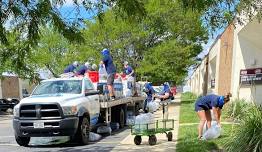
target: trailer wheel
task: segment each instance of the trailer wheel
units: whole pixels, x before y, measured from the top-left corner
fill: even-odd
[[[119,124],[120,128],[123,128],[125,124],[125,114],[123,108],[121,108],[121,110],[119,114],[120,114],[119,117]]]
[[[149,138],[148,142],[150,146],[151,145],[156,145],[157,139],[155,135],[150,135]]]
[[[134,142],[136,145],[140,145],[142,141],[142,140],[141,136],[135,136],[134,141]]]
[[[172,141],[173,134],[171,133],[173,132],[168,132],[167,136],[168,140],[168,141]]]
[[[82,144],[80,145],[85,145],[89,143],[89,136],[90,128],[90,124],[89,120],[87,116],[83,116],[83,118],[79,120],[78,129],[76,134],[75,137],[78,143]]]
[[[18,145],[22,146],[27,147],[30,141],[30,137],[20,137],[16,135],[15,134],[15,139]]]

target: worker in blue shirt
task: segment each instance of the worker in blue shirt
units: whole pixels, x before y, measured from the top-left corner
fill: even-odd
[[[91,63],[87,62],[85,64],[81,66],[77,72],[77,75],[85,75],[85,74],[89,69],[90,71],[90,64]]]
[[[161,99],[161,101],[168,99],[170,99],[171,95],[170,87],[169,86],[167,82],[165,82],[163,86],[163,90],[158,94],[160,95],[155,95],[154,97]]]
[[[128,76],[129,78],[131,76],[132,77],[136,76],[135,75],[133,68],[129,65],[127,61],[125,61],[124,64],[124,74]]]
[[[153,88],[151,83],[146,83],[144,87],[144,90],[142,90],[146,93],[147,97],[146,100],[144,102],[144,106],[143,110],[146,114],[148,112],[147,109],[147,104],[150,102],[152,102],[154,94],[155,94],[155,92],[154,88]]]
[[[221,126],[220,122],[221,112],[222,107],[223,109],[224,104],[228,103],[230,101],[231,93],[226,94],[228,95],[222,96],[212,94],[205,96],[201,97],[196,101],[195,106],[195,110],[200,120],[199,126],[198,129],[198,139],[201,139],[202,135],[202,131],[205,123],[207,120],[207,127],[210,128],[212,119],[210,110],[212,110],[216,119],[218,125]]]
[[[68,73],[73,72],[74,73],[79,64],[78,65],[78,61],[74,61],[73,64],[68,65],[65,69],[64,72],[64,73]]]
[[[101,53],[103,57],[101,63],[105,65],[105,67],[107,74],[107,84],[109,92],[110,97],[113,101],[115,99],[114,86],[113,88],[114,79],[116,72],[116,68],[113,62],[112,55],[111,57],[110,53],[108,49],[103,49],[101,52]]]
[[[134,69],[129,65],[127,61],[125,61],[124,64],[124,74],[127,76],[128,86],[130,86],[132,89],[133,96],[136,96],[137,94],[136,85],[135,81],[136,82]],[[132,85],[129,85],[130,84]]]

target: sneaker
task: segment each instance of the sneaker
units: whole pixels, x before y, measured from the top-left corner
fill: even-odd
[[[114,101],[115,100],[115,96],[111,96],[110,99]]]

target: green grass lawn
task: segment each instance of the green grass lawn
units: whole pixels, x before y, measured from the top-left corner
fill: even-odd
[[[195,111],[194,112],[194,108],[195,100],[193,99],[189,100],[185,100],[181,101],[180,114],[179,123],[195,123],[199,122],[199,120]]]
[[[230,137],[230,133],[232,130],[232,125],[223,125],[222,128],[223,129],[222,134],[218,139],[215,139],[207,141],[201,141],[197,139],[197,125],[192,125],[188,126],[180,126],[179,129],[178,141],[177,148],[177,152],[200,152],[215,150],[219,150],[223,149],[222,144],[223,146],[223,142],[227,141]]]

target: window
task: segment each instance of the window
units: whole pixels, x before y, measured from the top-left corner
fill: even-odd
[[[91,81],[90,83],[90,80],[86,80],[88,79],[84,80],[85,85],[84,83],[85,89],[86,90],[94,90],[94,87]]]
[[[80,94],[82,89],[82,85],[80,80],[59,80],[55,81],[51,81],[41,82],[39,86],[36,88],[32,95],[36,95],[53,94]]]

